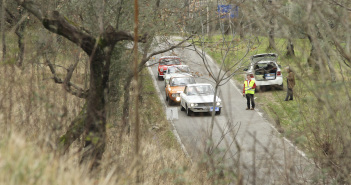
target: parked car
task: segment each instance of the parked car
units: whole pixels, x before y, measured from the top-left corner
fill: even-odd
[[[168,100],[168,104],[171,105],[175,102],[178,103],[180,102],[180,93],[184,91],[185,86],[189,84],[194,84],[196,83],[194,78],[190,75],[186,74],[180,74],[177,76],[171,77],[169,80],[169,84],[165,87],[166,99],[167,102]]]
[[[251,62],[249,67],[243,70],[245,71],[249,74],[251,74],[251,78],[255,80],[256,84],[258,87],[267,86],[279,86],[282,90],[283,88],[283,78],[282,73],[281,66],[277,64],[277,61],[278,55],[273,53],[265,53],[261,54],[258,54],[251,57]]]
[[[188,65],[172,65],[174,66],[169,66],[164,74],[164,75],[163,79],[164,77],[165,86],[167,85],[170,78],[175,75],[182,74],[190,74],[190,69]]]
[[[164,74],[169,66],[177,65],[181,65],[181,61],[179,57],[177,56],[164,56],[159,59],[158,72],[158,78],[159,80],[163,80],[163,78]]]
[[[213,107],[214,93],[214,89],[212,85],[211,84],[203,83],[199,83],[197,84],[188,84],[180,95],[180,105],[181,111],[185,110],[187,115],[190,116],[192,112],[209,112],[216,111],[217,116],[221,113],[222,105],[221,99],[217,96],[216,97],[215,107]]]

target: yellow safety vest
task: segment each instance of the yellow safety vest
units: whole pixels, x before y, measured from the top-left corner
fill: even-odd
[[[247,79],[244,83],[245,87],[245,94],[254,94],[255,93],[255,89],[251,89],[253,86],[255,82],[254,80],[251,80],[249,85]]]

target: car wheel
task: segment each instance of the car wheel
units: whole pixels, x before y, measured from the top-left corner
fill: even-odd
[[[187,116],[191,116],[191,111],[186,105],[186,112]]]
[[[168,99],[168,105],[172,105],[173,101],[169,98]]]
[[[182,111],[186,110],[185,109],[180,102],[180,110]]]
[[[158,74],[158,80],[161,80],[159,81],[163,80],[163,77],[159,75],[159,72]]]
[[[219,108],[219,111],[216,111],[216,115],[220,115],[221,113],[221,108]]]
[[[282,91],[284,88],[284,84],[283,83],[279,86]]]

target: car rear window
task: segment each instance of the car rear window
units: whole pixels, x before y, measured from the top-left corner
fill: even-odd
[[[277,56],[276,55],[272,55],[268,54],[266,55],[262,55],[254,56],[252,57],[252,61],[253,63],[257,63],[261,61],[275,61],[276,63],[277,59]]]
[[[180,59],[172,58],[173,59],[167,58],[169,59],[165,58],[167,59],[161,59],[160,61],[160,65],[177,65],[181,64]]]
[[[167,72],[168,74],[175,73],[177,69],[174,67],[168,67],[167,71],[169,72]]]
[[[188,73],[190,72],[190,68],[187,66],[183,66],[181,67],[177,67],[177,69],[179,72]]]
[[[171,86],[186,86],[188,84],[193,84],[195,83],[195,79],[194,78],[190,78],[191,77],[187,78],[173,78],[172,83],[171,81]]]

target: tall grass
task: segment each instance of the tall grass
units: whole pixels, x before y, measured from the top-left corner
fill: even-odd
[[[55,84],[49,69],[45,64],[45,60],[49,60],[56,65],[57,74],[59,78],[64,78],[66,74],[66,68],[76,60],[80,61],[71,81],[82,87],[86,86],[85,81],[88,77],[86,67],[87,57],[75,46],[65,42],[58,43],[55,36],[45,33],[37,33],[44,34],[47,42],[42,43],[42,49],[39,53],[30,36],[34,32],[29,32],[26,38],[26,50],[24,67],[20,69],[9,61],[16,60],[16,50],[7,53],[7,59],[0,67],[0,90],[1,94],[0,101],[0,128],[3,132],[0,136],[0,184],[135,184],[136,170],[140,169],[141,183],[146,184],[211,184],[210,180],[203,178],[204,171],[195,165],[191,164],[180,148],[172,132],[163,112],[163,107],[153,86],[152,78],[145,70],[141,73],[143,81],[141,89],[141,145],[142,161],[140,165],[135,164],[133,145],[133,136],[125,134],[121,137],[119,128],[121,120],[120,109],[112,110],[108,121],[106,148],[100,167],[95,173],[88,171],[88,164],[79,165],[79,160],[83,141],[77,140],[66,154],[62,155],[57,146],[57,140],[66,130],[71,121],[77,116],[84,105],[85,101],[67,93],[60,84]],[[16,47],[15,42],[7,42],[9,48]],[[7,39],[15,41],[15,37],[9,33]],[[56,54],[52,53],[54,46],[58,52]],[[133,108],[129,114],[133,115]],[[109,107],[121,107],[117,105]]]

